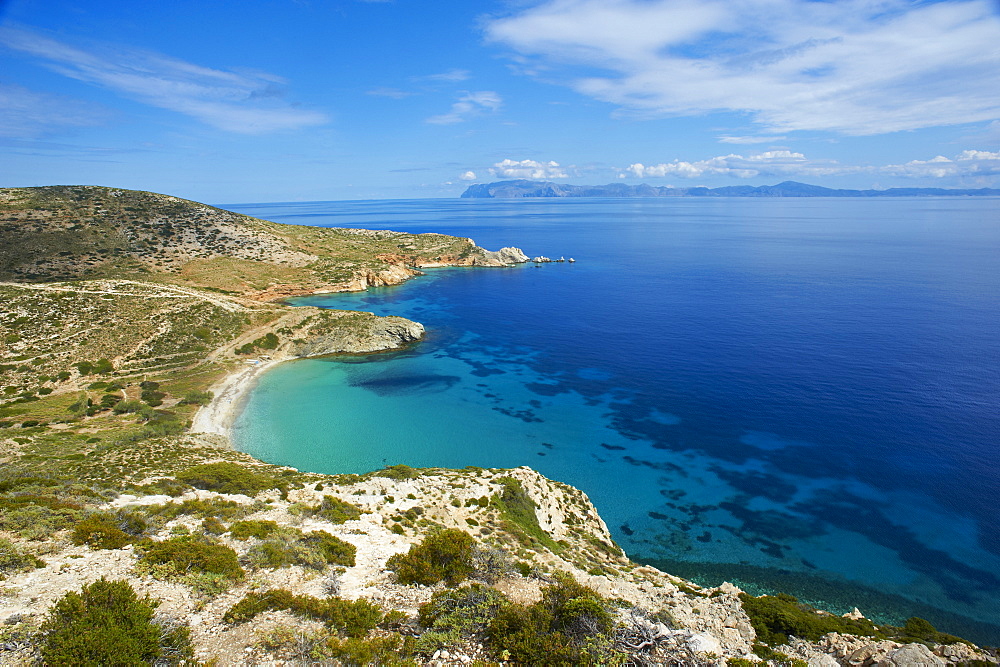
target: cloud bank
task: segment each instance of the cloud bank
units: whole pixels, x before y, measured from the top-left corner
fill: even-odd
[[[695,179],[714,176],[726,176],[738,178],[752,178],[760,176],[789,177],[822,177],[864,173],[889,175],[917,179],[937,179],[950,178],[969,180],[1000,175],[1000,153],[980,150],[965,150],[953,158],[938,156],[928,160],[913,160],[904,164],[878,166],[864,165],[846,165],[830,160],[811,160],[801,153],[782,150],[765,152],[746,156],[731,154],[692,162],[677,160],[648,165],[637,162],[618,170],[619,178],[676,178]]]
[[[136,49],[103,47],[90,51],[66,44],[29,30],[8,27],[0,29],[0,43],[13,50],[37,59],[46,67],[67,77],[98,86],[142,103],[183,114],[220,130],[245,134],[261,134],[284,130],[293,130],[327,123],[327,116],[319,112],[297,108],[283,99],[282,78],[263,72],[239,72],[211,69],[160,54]]]
[[[507,158],[495,164],[488,170],[492,176],[507,179],[522,179],[539,180],[560,179],[569,177],[563,168],[555,161],[543,162],[527,159],[518,161]]]
[[[545,0],[509,16],[485,21],[486,40],[513,49],[522,70],[551,81],[565,81],[580,93],[618,106],[623,112],[647,117],[725,112],[746,113],[767,131],[824,130],[853,136],[991,120],[1000,117],[1000,17],[993,0],[954,0],[947,2],[914,2],[910,0],[839,0],[833,3],[810,0]]]

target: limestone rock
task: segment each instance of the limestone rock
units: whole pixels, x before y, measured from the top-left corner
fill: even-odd
[[[527,262],[529,258],[521,249],[514,247],[505,247],[495,251],[483,251],[481,257],[474,258],[473,265],[478,266],[504,266]]]
[[[877,663],[878,667],[891,667],[943,665],[948,664],[936,656],[925,646],[921,644],[911,643],[900,647],[892,651],[882,660]]]
[[[424,334],[424,327],[419,323],[400,317],[373,317],[348,328],[338,328],[328,334],[313,337],[293,344],[290,353],[297,357],[311,357],[339,353],[364,353],[395,349],[420,339]]]

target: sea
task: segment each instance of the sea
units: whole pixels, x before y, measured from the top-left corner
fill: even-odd
[[[363,356],[336,356],[283,363],[265,374],[245,402],[232,433],[237,448],[265,461],[323,473],[359,473],[398,463],[416,467],[529,467],[586,492],[629,557],[709,586],[730,580],[751,593],[785,592],[839,614],[855,608],[878,621],[899,624],[912,615],[928,619],[941,630],[996,646],[1000,638],[1000,198],[943,197],[875,199],[771,198],[569,199],[453,199],[241,204],[229,209],[282,223],[440,233],[469,237],[488,250],[515,245],[529,254],[577,260],[511,267],[433,269],[401,286],[295,299],[289,303],[405,316],[426,325],[427,338],[403,351]]]

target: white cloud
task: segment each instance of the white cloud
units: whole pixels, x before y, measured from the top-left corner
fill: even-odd
[[[978,177],[992,177],[1000,175],[1000,152],[995,152],[976,150],[966,150],[951,159],[940,155],[928,160],[913,160],[901,165],[888,165],[879,170],[891,175],[915,178],[939,178],[958,177],[964,179],[974,179]]]
[[[618,170],[618,178],[681,178],[692,179],[715,176],[725,176],[739,178],[772,177],[825,177],[864,173],[882,174],[915,179],[941,179],[950,178],[957,183],[983,181],[1000,176],[1000,153],[980,150],[965,150],[952,158],[939,156],[926,160],[914,160],[901,164],[879,166],[842,164],[832,160],[813,160],[801,153],[784,150],[764,152],[747,156],[732,154],[694,161],[676,160],[649,165],[634,163]]]
[[[468,70],[458,69],[452,69],[445,72],[418,77],[415,79],[420,80],[448,82],[456,82],[468,80],[471,76],[470,72]]]
[[[476,175],[474,171],[469,170],[462,173],[459,177],[460,180],[467,181],[471,181],[476,180]]]
[[[492,91],[464,92],[452,106],[448,113],[429,117],[426,122],[433,124],[453,124],[463,122],[486,111],[494,112],[502,105],[502,98],[496,93]]]
[[[30,138],[42,136],[56,130],[61,130],[71,127],[81,127],[101,124],[107,119],[108,113],[95,105],[80,100],[33,91],[17,85],[0,84],[0,136],[22,138]]]
[[[759,176],[785,176],[793,174],[807,176],[830,176],[863,171],[867,168],[841,165],[832,161],[810,161],[804,154],[785,150],[769,151],[747,156],[732,154],[692,162],[677,160],[647,166],[641,163],[634,163],[620,170],[620,175],[631,176],[638,178],[662,178],[666,177],[699,178],[705,176],[729,176],[741,178],[751,178]]]
[[[366,91],[367,95],[386,97],[394,99],[403,99],[414,94],[410,92],[390,87],[379,87]]]
[[[485,23],[486,39],[512,48],[520,70],[567,82],[577,91],[642,116],[689,115],[720,111],[748,113],[769,131],[823,130],[855,135],[865,135],[935,126],[994,120],[1000,115],[1000,16],[991,0],[953,0],[949,2],[914,2],[910,0],[840,0],[831,3],[812,0],[544,0],[534,6]]]
[[[568,178],[568,173],[555,161],[543,162],[527,159],[519,161],[508,159],[502,160],[489,169],[490,174],[495,177],[514,179],[546,180],[551,179]]]
[[[719,143],[732,144],[739,144],[748,145],[753,144],[772,143],[785,140],[786,136],[738,136],[722,135],[718,137]]]
[[[221,130],[249,134],[296,129],[323,124],[329,119],[322,113],[298,108],[282,100],[282,78],[264,72],[216,70],[155,53],[136,49],[102,47],[99,52],[83,50],[28,30],[0,27],[0,42],[12,49],[39,59],[46,67],[66,76],[87,83],[94,84],[143,103],[187,115]]]

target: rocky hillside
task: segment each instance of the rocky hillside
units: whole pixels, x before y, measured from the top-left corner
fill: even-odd
[[[170,196],[146,192],[91,186],[51,186],[47,187],[0,189],[0,280],[26,282],[107,278],[130,278],[209,288],[259,300],[274,300],[294,294],[365,289],[373,285],[395,284],[417,274],[420,266],[501,266],[521,259],[514,255],[487,252],[468,239],[439,235],[281,225]]]

